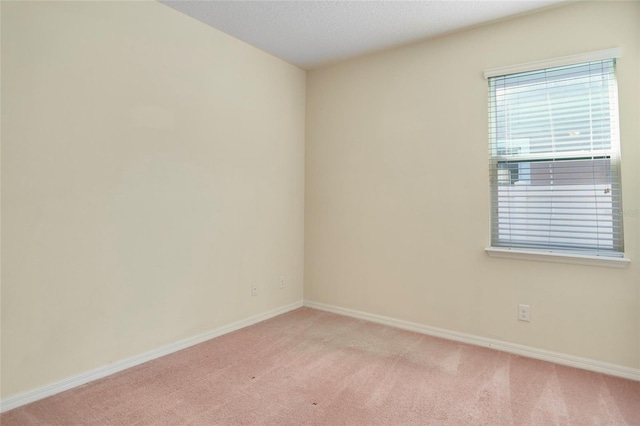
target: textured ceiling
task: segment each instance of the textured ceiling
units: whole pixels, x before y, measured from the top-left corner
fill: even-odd
[[[343,59],[477,25],[560,3],[565,0],[479,1],[329,1],[325,0],[307,1],[225,1],[159,0],[164,4],[300,67],[308,69]]]

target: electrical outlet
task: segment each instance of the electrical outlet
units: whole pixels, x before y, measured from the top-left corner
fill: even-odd
[[[251,291],[252,296],[256,296],[258,293],[258,285],[259,284],[256,283],[252,284]]]
[[[284,276],[280,276],[279,288],[282,289],[286,288],[285,287],[285,278]]]
[[[530,320],[530,307],[529,305],[519,304],[518,307],[518,320],[522,321],[526,321],[529,322]]]

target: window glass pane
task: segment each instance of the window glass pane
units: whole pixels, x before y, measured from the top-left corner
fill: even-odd
[[[509,154],[508,147],[510,140],[528,140],[528,149],[530,153],[544,153],[603,150],[611,148],[611,121],[610,98],[612,64],[606,65],[598,63],[527,73],[518,74],[501,78],[495,85],[495,112],[497,149]]]

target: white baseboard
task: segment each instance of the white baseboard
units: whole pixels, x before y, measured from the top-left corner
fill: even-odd
[[[311,308],[343,315],[419,333],[478,346],[485,347],[530,358],[547,361],[563,365],[633,380],[640,381],[640,369],[633,368],[575,356],[526,346],[478,336],[452,331],[388,317],[317,302],[305,300],[303,306]]]
[[[35,389],[3,399],[0,403],[0,412],[4,412],[18,407],[79,386],[160,357],[167,355],[225,334],[241,329],[304,306],[303,301],[298,301],[218,328],[202,334],[178,341],[156,349],[114,363],[99,367],[93,370]]]

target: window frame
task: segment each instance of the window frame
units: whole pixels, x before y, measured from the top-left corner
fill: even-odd
[[[586,253],[578,251],[563,250],[559,251],[552,248],[527,248],[503,246],[491,246],[484,248],[489,256],[493,257],[514,259],[565,263],[625,268],[631,261],[622,254],[622,258],[609,255],[599,255],[595,253]],[[608,49],[558,58],[505,67],[495,68],[484,71],[484,77],[488,80],[492,77],[496,77],[557,67],[592,62],[601,60],[616,59],[620,58],[621,53],[619,48]],[[547,158],[549,154],[525,154],[522,159]],[[562,156],[568,159],[572,158],[579,153],[567,152],[562,154],[554,153],[554,157]],[[493,236],[493,223],[495,212],[490,211],[490,232]],[[491,197],[494,198],[494,186],[498,186],[498,182],[490,182]],[[498,157],[492,155],[490,161],[496,161]],[[622,228],[618,235],[623,237]],[[608,156],[609,151],[601,153]],[[492,199],[491,209],[495,203]],[[490,141],[491,148],[494,141]],[[513,158],[513,154],[508,157]]]

